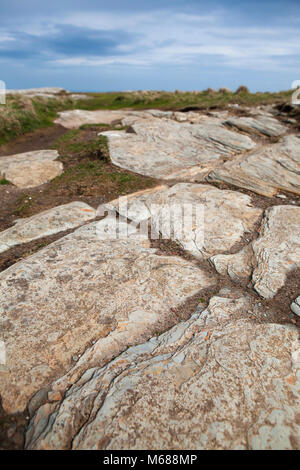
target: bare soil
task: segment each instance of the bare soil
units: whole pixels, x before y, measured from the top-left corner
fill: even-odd
[[[33,132],[25,134],[6,144],[0,145],[0,157],[12,155],[20,153],[45,149],[50,148],[56,140],[68,131],[67,129],[60,125],[56,125],[46,128],[37,130]]]

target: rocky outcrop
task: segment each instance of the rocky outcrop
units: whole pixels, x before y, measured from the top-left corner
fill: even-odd
[[[84,203],[78,201],[56,207],[27,218],[17,220],[14,226],[0,233],[0,253],[5,251],[13,246],[25,243],[73,228],[77,227],[87,221],[96,218],[96,210]]]
[[[12,90],[14,89],[7,90],[6,94],[16,94],[33,96],[39,96],[40,94],[51,95],[58,95],[67,93],[68,92],[64,89],[59,87],[43,87],[39,88],[22,89],[18,89]]]
[[[300,207],[287,206],[276,206],[266,210],[259,238],[253,242],[253,250],[257,266],[254,270],[252,278],[255,290],[262,296],[266,298],[270,298],[274,296],[285,283],[287,275],[290,271],[300,267],[300,241],[299,237],[300,229]]]
[[[108,124],[110,125],[116,122],[118,122],[130,115],[131,115],[131,112],[120,110],[121,111],[107,110],[99,110],[95,111],[81,110],[70,110],[58,113],[59,116],[54,122],[61,125],[66,128],[71,129],[78,128],[84,124]]]
[[[210,260],[214,266],[217,272],[223,275],[228,275],[234,282],[246,281],[250,278],[254,262],[253,259],[253,254],[252,245],[250,244],[242,248],[242,250],[234,254],[219,254],[211,257]]]
[[[88,368],[105,364],[130,346],[145,341],[157,332],[162,332],[174,325],[180,317],[176,312],[191,296],[215,284],[215,278],[205,270],[192,263],[177,257],[157,255],[154,249],[149,248],[149,242],[135,239],[100,241],[97,235],[97,222],[84,226],[9,268],[0,274],[0,340],[5,343],[7,361],[1,370],[0,391],[5,411],[11,413],[23,410],[31,397],[62,375],[66,374],[55,387],[62,393]]]
[[[252,274],[253,285],[256,291],[263,297],[268,299],[274,297],[277,293],[285,284],[288,273],[300,267],[300,242],[299,238],[300,228],[300,207],[286,205],[284,206],[275,206],[266,210],[258,239],[254,241],[239,252],[235,254],[214,256],[211,259],[217,271],[222,274],[228,274],[233,280],[238,281],[249,278]]]
[[[238,192],[239,186],[270,197],[282,190],[300,194],[300,139],[289,134],[276,144],[265,144],[266,136],[279,138],[286,130],[269,108],[259,109],[235,109],[206,113],[152,110],[90,111],[75,110],[62,113],[57,122],[71,129],[86,123],[126,126],[127,130],[103,132],[108,139],[112,162],[128,170],[166,180],[164,184],[100,205],[97,210],[79,201],[56,207],[29,218],[17,220],[14,226],[0,233],[0,253],[14,246],[67,230],[74,231],[11,266],[0,274],[0,396],[5,413],[29,411],[30,421],[26,433],[26,449],[178,449],[298,449],[300,445],[299,403],[300,393],[300,347],[298,331],[295,326],[271,323],[279,318],[297,325],[297,319],[284,307],[290,305],[295,315],[300,315],[300,302],[294,279],[287,285],[291,272],[300,268],[300,207],[285,194],[278,194],[284,204],[263,209],[273,201]],[[63,170],[56,151],[39,151],[0,158],[0,174],[20,187],[33,187],[48,181]],[[196,184],[207,182],[225,182],[236,186],[236,191],[220,189],[210,184]],[[17,425],[20,438],[19,423],[3,430],[9,440]],[[2,187],[2,193],[18,192],[16,188]],[[278,294],[275,301],[263,303],[259,296],[269,300]],[[72,96],[58,90],[53,96]],[[168,241],[150,241],[159,237]]]
[[[300,348],[297,328],[282,325],[254,323],[250,317],[254,306],[249,298],[230,291],[224,291],[211,299],[208,308],[201,313],[201,308],[188,321],[179,323],[166,333],[147,342],[131,348],[104,366],[99,365],[85,372],[63,397],[56,397],[53,391],[48,392],[47,402],[37,410],[29,425],[26,445],[27,449],[132,449],[298,449],[300,445],[300,428],[298,419],[300,392]]]
[[[212,118],[205,120],[200,124],[179,123],[169,119],[157,119],[153,118],[139,120],[132,124],[131,132],[103,132],[102,135],[106,135],[108,139],[111,160],[116,165],[143,175],[165,179],[175,179],[181,172],[197,165],[201,174],[211,171],[215,166],[231,156],[254,148],[255,144],[250,138],[241,134],[228,130],[217,121]]]
[[[269,137],[278,137],[284,135],[287,131],[287,127],[282,124],[275,118],[267,114],[263,114],[252,117],[237,117],[228,119],[225,123],[230,126],[249,133],[252,134],[260,134],[265,135]]]
[[[56,160],[59,155],[57,151],[53,150],[39,150],[0,158],[0,176],[4,177],[16,186],[20,188],[29,188],[41,185],[51,180],[63,172],[63,164]]]
[[[281,190],[288,191],[300,195],[300,140],[298,136],[291,135],[284,138],[282,142],[261,147],[245,155],[225,163],[214,170],[206,177],[207,181],[214,182],[222,181],[236,186],[242,188],[248,189],[262,195],[271,197]]]
[[[119,109],[121,110],[98,110],[94,111],[82,110],[72,110],[60,112],[58,117],[54,122],[70,129],[77,128],[84,124],[107,124],[112,125],[117,123],[126,126],[132,126],[137,122],[143,120],[152,120],[152,118],[163,118],[176,121],[189,123],[210,122],[222,124],[223,119],[212,118],[204,114],[191,112],[182,113],[184,112],[163,111],[154,109],[150,109],[142,111],[128,110]],[[75,99],[83,99],[88,98],[88,96],[82,95],[70,94],[69,97]]]
[[[252,206],[250,197],[235,191],[221,190],[209,185],[180,183],[170,188],[163,186],[133,194],[128,198],[123,198],[105,205],[111,210],[116,210],[123,216],[137,223],[150,218],[154,231],[161,234],[163,238],[171,239],[177,242],[186,250],[195,256],[206,259],[216,254],[228,251],[237,243],[241,241],[243,236],[253,230],[263,211]],[[179,225],[182,221],[183,226],[181,231]]]

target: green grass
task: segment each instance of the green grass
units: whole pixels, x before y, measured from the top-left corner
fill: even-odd
[[[112,109],[116,110],[124,108],[143,109],[149,109],[153,108],[175,110],[182,109],[188,107],[196,107],[202,109],[218,107],[225,107],[229,104],[236,104],[250,106],[269,104],[281,103],[289,101],[292,91],[284,91],[276,93],[250,93],[244,92],[236,93],[223,91],[213,92],[207,90],[199,92],[168,92],[160,91],[146,92],[102,93],[88,93],[89,99],[76,103],[77,108],[90,110],[105,109]]]
[[[112,165],[109,155],[109,151],[106,136],[97,136],[97,130],[85,126],[83,129],[71,130],[56,140],[52,148],[57,149],[64,164],[64,172],[50,182],[47,190],[48,194],[55,194],[68,188],[77,194],[84,195],[98,195],[109,199],[113,199],[125,194],[131,193],[141,189],[145,189],[153,186],[158,183],[150,178],[128,172]],[[114,129],[110,126],[106,126],[106,129]]]
[[[121,192],[130,189],[135,190],[135,185],[139,183],[143,178],[138,175],[122,173],[117,170],[113,172],[106,162],[99,160],[93,160],[90,158],[84,158],[81,162],[71,166],[65,170],[66,171],[54,179],[49,184],[51,190],[58,187],[64,187],[73,183],[77,183],[84,187],[93,186],[104,187],[108,185],[116,191]]]
[[[37,129],[52,126],[58,111],[72,108],[75,103],[66,97],[62,97],[57,99],[53,99],[31,98],[18,95],[13,96],[8,95],[6,105],[0,105],[0,145],[6,143],[20,135],[33,131]]]
[[[31,196],[25,193],[20,196],[17,201],[16,208],[14,212],[15,215],[21,217],[23,217],[29,214],[31,206],[32,206],[33,202],[33,200]]]
[[[0,179],[0,185],[8,185],[11,183],[4,177]]]
[[[52,180],[49,184],[51,191],[55,188],[67,186],[74,183],[84,188],[91,186],[98,187],[102,193],[105,187],[116,193],[120,193],[134,190],[141,187],[152,185],[151,181],[141,176],[125,172],[111,165],[106,136],[98,136],[96,132],[91,132],[90,127],[84,126],[84,128],[71,130],[57,139],[53,146],[59,152],[60,158],[64,164],[65,169],[64,173]],[[106,126],[107,129],[114,129],[110,126]]]
[[[91,157],[98,158],[105,161],[110,161],[109,156],[109,152],[107,144],[107,138],[104,136],[99,136],[88,139],[86,137],[86,133],[84,129],[75,129],[68,132],[56,140],[52,148],[58,151],[61,159],[63,160],[70,158],[75,154],[76,154],[82,158],[87,157]]]
[[[123,130],[127,130],[129,126],[121,126],[123,125],[113,126],[108,124],[102,123],[97,123],[95,124],[85,124],[81,125],[79,129],[84,130],[97,130],[99,131],[114,130],[118,131]]]

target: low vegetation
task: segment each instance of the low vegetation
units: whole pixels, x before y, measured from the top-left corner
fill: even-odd
[[[219,107],[225,107],[231,104],[236,104],[248,106],[285,103],[289,101],[292,93],[291,91],[284,91],[276,93],[264,92],[250,93],[247,87],[241,86],[234,92],[225,88],[215,91],[211,88],[203,91],[185,92],[177,91],[173,92],[157,91],[144,91],[117,93],[88,93],[89,99],[77,103],[77,107],[80,109],[94,110],[99,109],[119,109],[123,108],[146,109],[156,108],[168,110],[183,110],[186,108],[207,109]]]
[[[0,145],[9,141],[18,136],[37,129],[53,125],[53,121],[59,111],[70,109],[83,109],[87,110],[128,108],[135,109],[147,109],[154,108],[168,110],[203,109],[224,108],[230,104],[236,104],[250,106],[269,104],[282,104],[289,103],[292,91],[284,91],[276,93],[263,92],[250,93],[246,86],[241,86],[234,92],[222,87],[218,92],[210,88],[203,91],[186,92],[146,91],[99,93],[87,93],[88,99],[73,100],[68,94],[57,95],[55,99],[49,99],[41,97],[32,98],[19,95],[8,95],[6,105],[0,105]]]
[[[71,130],[61,137],[54,143],[53,148],[59,151],[60,158],[64,165],[64,173],[53,180],[49,184],[49,191],[55,190],[59,187],[64,188],[74,184],[77,188],[77,192],[83,195],[87,192],[97,192],[98,194],[113,193],[116,198],[121,194],[127,193],[150,186],[154,184],[153,180],[136,174],[127,172],[111,164],[107,142],[107,137],[97,135],[102,130],[113,129],[115,128],[100,124],[97,126],[83,126],[79,129]]]
[[[10,183],[5,177],[1,177],[0,175],[0,185],[9,185]]]
[[[6,101],[6,105],[0,105],[0,145],[5,143],[20,135],[33,131],[36,129],[46,127],[53,125],[53,121],[57,115],[57,112],[74,106],[74,102],[64,95],[54,99],[46,99],[41,97],[34,98],[18,95],[8,95]]]

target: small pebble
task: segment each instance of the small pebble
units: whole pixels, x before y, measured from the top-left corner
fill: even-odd
[[[9,428],[7,432],[7,437],[10,438],[15,434],[16,430],[17,429],[16,424],[12,424]]]
[[[48,393],[48,399],[51,403],[52,402],[60,401],[62,397],[61,393],[58,391],[51,391],[49,392]]]

